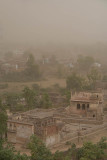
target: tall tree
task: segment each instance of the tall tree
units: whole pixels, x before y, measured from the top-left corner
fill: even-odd
[[[30,160],[30,158],[25,154],[20,154],[19,152],[17,153],[14,148],[13,146],[9,145],[6,141],[0,140],[0,160]]]
[[[23,91],[23,95],[25,99],[27,107],[30,109],[34,108],[36,95],[35,91],[30,89],[31,88],[25,87]]]
[[[29,148],[31,151],[31,160],[53,160],[53,158],[52,154],[48,148],[46,148],[45,144],[37,137],[34,135],[33,135],[30,140],[29,147]]]
[[[90,88],[95,89],[96,85],[96,82],[101,79],[101,75],[99,71],[97,70],[99,69],[93,68],[92,68],[90,72],[87,76],[89,80],[90,86]]]
[[[88,142],[84,143],[82,148],[79,149],[77,153],[78,155],[78,159],[81,160],[102,160],[106,158],[107,158],[107,154],[106,156],[105,151],[107,148],[107,144],[106,140],[107,140],[106,138],[102,138],[97,144],[93,144],[92,142]]]
[[[0,99],[0,136],[1,140],[2,138],[5,133],[7,129],[7,116],[4,106],[3,107],[2,103]]]
[[[33,55],[31,53],[28,58],[28,60],[26,64],[27,68],[26,68],[25,72],[29,79],[38,79],[40,76],[39,66],[35,63],[35,59]]]
[[[88,71],[94,62],[94,58],[92,57],[79,55],[77,61],[79,69],[83,71]]]
[[[85,80],[83,77],[79,76],[75,73],[72,74],[72,75],[67,78],[66,83],[67,89],[71,90],[76,91],[82,90],[84,88]]]
[[[41,106],[44,108],[48,108],[52,106],[52,103],[48,94],[46,93],[45,92],[42,96],[42,98],[40,102]]]

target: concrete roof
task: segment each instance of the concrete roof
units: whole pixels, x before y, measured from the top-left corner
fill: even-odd
[[[36,109],[32,110],[22,113],[22,117],[23,115],[27,116],[31,116],[33,118],[37,118],[41,119],[49,117],[52,117],[56,111],[56,109]]]

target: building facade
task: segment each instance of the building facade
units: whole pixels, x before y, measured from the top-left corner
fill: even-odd
[[[103,96],[102,92],[77,92],[79,93],[75,92],[77,93],[71,94],[71,97],[69,111],[70,113],[78,115],[81,117],[84,117],[97,120],[102,120],[103,116]]]

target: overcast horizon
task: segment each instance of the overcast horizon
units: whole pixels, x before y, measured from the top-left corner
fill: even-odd
[[[103,43],[107,43],[107,6],[107,1],[103,0],[47,0],[0,0],[0,37],[2,42],[8,44],[18,44],[37,45],[60,44],[58,45],[65,44],[69,44],[73,43],[84,44],[95,43],[99,42]]]

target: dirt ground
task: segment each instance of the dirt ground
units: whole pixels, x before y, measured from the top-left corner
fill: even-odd
[[[97,143],[99,141],[101,141],[99,140],[103,137],[107,137],[107,127],[106,130],[101,131],[103,132],[98,132],[94,137],[93,135],[91,139],[90,137],[87,141],[92,141],[90,142]],[[55,153],[58,149],[60,151],[64,151],[68,150],[70,146],[68,145],[64,145],[66,144],[62,145],[62,146],[51,149],[52,153]],[[78,143],[77,145],[76,143],[77,148],[82,147],[83,144],[82,143]]]
[[[99,140],[103,137],[107,137],[107,127],[106,129],[95,134],[97,135],[93,136],[91,136],[93,137],[87,140],[90,141],[94,143],[98,143],[96,142],[101,141]],[[51,152],[54,153],[58,150],[61,151],[65,151],[69,149],[67,148],[71,147],[69,145],[65,145],[65,142],[63,145],[53,148],[51,148]],[[24,154],[30,155],[30,150],[23,148],[18,147],[20,146],[15,146],[16,150],[21,152],[22,153],[26,153]],[[82,143],[78,143],[77,145],[76,143],[77,148],[78,148],[82,146]]]
[[[41,81],[27,82],[7,82],[1,83],[0,81],[0,84],[8,84],[8,88],[4,89],[0,89],[1,93],[10,92],[15,92],[13,91],[18,92],[19,92],[23,90],[25,86],[32,87],[33,84],[38,84],[40,87],[45,88],[50,87],[55,84],[59,84],[60,87],[65,87],[66,85],[66,81],[67,80],[63,79],[49,78],[49,79]]]

